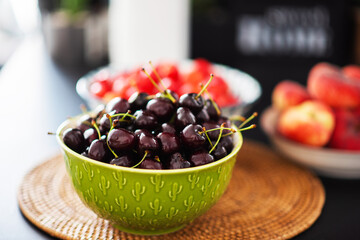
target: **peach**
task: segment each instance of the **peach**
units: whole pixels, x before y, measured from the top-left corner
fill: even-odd
[[[351,80],[344,75],[339,68],[333,65],[326,63],[319,63],[312,68],[309,74],[308,78],[307,87],[310,94],[313,98],[318,99],[329,105],[329,106],[343,108],[355,108],[360,106],[360,83]]]
[[[310,99],[310,96],[307,91],[305,87],[298,83],[294,81],[288,80],[284,80],[277,84],[274,89],[272,95],[272,103],[275,108],[281,111],[289,107],[297,105],[305,101]]]
[[[360,108],[354,110],[340,109],[335,110],[335,119],[336,123],[335,127],[334,132],[330,141],[330,147],[339,149],[354,150],[360,150]]]
[[[335,118],[332,109],[323,103],[319,101],[315,100],[308,100],[298,105],[290,107],[281,112],[277,124],[277,131],[283,136],[294,141],[308,145],[320,147],[326,145],[330,139],[335,125]]]

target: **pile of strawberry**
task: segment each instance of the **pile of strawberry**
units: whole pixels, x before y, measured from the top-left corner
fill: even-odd
[[[225,80],[214,71],[214,67],[211,63],[204,59],[194,59],[192,67],[189,72],[180,72],[178,64],[162,62],[154,66],[157,71],[151,71],[150,75],[159,84],[159,78],[161,78],[166,88],[173,91],[179,95],[191,92],[199,92],[201,85],[206,83],[209,77],[210,73],[214,73],[214,77],[212,83],[207,90],[211,96],[217,103],[221,107],[231,106],[239,104],[239,99],[232,94]],[[120,97],[127,100],[134,92],[144,92],[152,95],[157,93],[158,91],[148,79],[140,67],[129,71],[112,74],[106,69],[98,72],[93,78],[90,84],[89,90],[92,95],[107,102],[115,97]]]

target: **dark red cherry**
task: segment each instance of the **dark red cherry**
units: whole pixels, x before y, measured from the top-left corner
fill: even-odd
[[[110,101],[106,106],[106,112],[116,111],[114,112],[116,113],[126,113],[129,109],[130,111],[130,106],[129,102],[125,99],[118,97],[111,99]]]
[[[108,154],[108,148],[106,142],[104,138],[100,139],[102,140],[96,139],[91,143],[91,144],[89,148],[88,155],[89,158],[103,162],[105,162],[107,158]]]
[[[203,122],[203,127],[207,130],[215,129],[216,128],[220,128],[220,125],[219,125],[214,122],[205,122],[204,124]],[[207,132],[208,135],[211,140],[217,140],[220,133],[220,130],[214,130],[216,131],[211,131]],[[224,134],[224,129],[223,132]]]
[[[174,104],[169,99],[165,98],[154,98],[156,99],[152,99],[147,103],[146,108],[149,111],[153,112],[157,117],[160,122],[168,122],[173,115],[175,110]]]
[[[180,135],[182,143],[188,148],[191,149],[196,149],[204,146],[205,142],[206,142],[206,138],[203,133],[199,133],[204,130],[202,129],[201,125],[193,124],[191,124],[187,126],[181,131]]]
[[[117,128],[119,129],[112,129],[108,134],[108,143],[111,149],[115,151],[127,151],[133,148],[135,144],[136,140],[135,134],[134,133],[122,128]]]
[[[179,97],[177,93],[171,90],[167,89],[167,91],[175,100],[177,102],[179,101]],[[164,97],[164,93],[160,93],[160,92],[156,94],[156,97]]]
[[[132,94],[128,100],[129,103],[132,111],[134,112],[140,109],[144,109],[146,106],[149,100],[148,97],[149,96],[147,93],[143,92],[136,92]]]
[[[145,151],[148,150],[149,152],[156,153],[157,151],[160,147],[160,145],[157,139],[152,134],[148,135],[143,133],[141,133],[138,139],[137,147],[138,155],[140,156],[144,155]]]
[[[181,130],[185,127],[190,124],[194,124],[196,123],[196,119],[194,115],[189,109],[184,107],[181,107],[177,109],[175,120],[175,124],[176,128],[180,131]]]
[[[212,154],[215,160],[218,160],[225,157],[226,155],[227,157],[227,152],[224,146],[218,145],[217,145],[211,154]],[[215,144],[215,142],[212,143]]]
[[[208,151],[202,150],[198,150],[200,151],[197,151],[190,156],[190,163],[194,166],[199,166],[204,165],[210,163],[214,161],[214,157],[207,152]]]
[[[185,107],[191,110],[191,112],[195,114],[199,113],[204,106],[204,100],[202,96],[198,96],[198,94],[196,93],[187,93],[189,94],[184,94],[180,97],[179,102],[179,106],[184,107]]]
[[[198,123],[202,123],[207,122],[210,120],[210,117],[208,113],[205,109],[203,109],[196,115],[196,119]]]
[[[162,163],[154,160],[151,158],[145,158],[138,167],[144,169],[163,169]]]
[[[177,152],[180,148],[180,141],[178,137],[175,134],[166,132],[162,132],[157,135],[157,139],[159,140],[161,151],[162,154],[167,155]]]
[[[161,126],[161,132],[166,132],[175,134],[176,133],[176,129],[175,128],[172,124],[168,123],[163,123]]]
[[[144,110],[139,110],[135,112],[134,115],[137,118],[134,120],[134,124],[137,129],[146,129],[151,130],[155,129],[158,125],[158,120],[154,113],[150,112],[152,111]]]
[[[110,162],[111,166],[112,165],[127,167],[132,167],[134,165],[134,161],[132,156],[128,155],[124,155],[122,156],[121,156],[117,158],[112,159]]]
[[[233,143],[233,141],[232,136],[224,136],[226,137],[222,137],[219,143],[219,145],[225,147],[226,150],[229,154],[232,150],[234,146]]]
[[[137,129],[134,133],[137,139],[139,139],[139,138],[142,133],[149,136],[153,136],[150,131],[149,131],[146,129]]]
[[[84,139],[82,131],[78,129],[74,128],[68,128],[70,129],[66,129],[63,134],[63,140],[66,146],[67,146],[74,151],[78,153],[80,153],[84,151],[85,149],[85,139]]]
[[[168,164],[167,164],[169,169],[174,169],[187,168],[191,166],[191,163],[183,158],[183,156],[178,152],[177,152],[170,155]]]
[[[218,124],[221,125],[223,123],[225,123],[224,127],[227,128],[231,128],[231,120],[226,117],[222,116],[220,116],[218,120]],[[223,130],[223,134],[231,133],[230,132],[230,130]]]
[[[208,113],[211,119],[211,120],[216,121],[217,121],[219,117],[221,114],[221,110],[217,105],[214,101],[213,103],[210,99],[207,99],[205,103],[204,110],[206,110]],[[214,104],[217,106],[220,111],[220,114],[219,114],[214,106]]]
[[[98,139],[99,137],[97,132],[94,128],[90,128],[86,130],[83,134],[86,144],[87,145],[89,146],[93,140]]]
[[[104,134],[109,131],[111,127],[110,125],[110,121],[107,117],[104,113],[100,119],[99,124],[99,129],[102,134]],[[111,115],[115,114],[116,111],[112,111],[108,114]]]

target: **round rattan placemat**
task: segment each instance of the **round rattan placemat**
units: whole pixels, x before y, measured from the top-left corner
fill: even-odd
[[[300,233],[311,226],[320,215],[325,199],[325,193],[320,180],[307,170],[297,166],[283,159],[264,145],[250,141],[246,141],[239,155],[229,187],[219,202],[206,213],[184,229],[171,234],[160,236],[140,236],[124,233],[112,227],[107,221],[97,217],[93,212],[84,206],[72,188],[70,181],[66,173],[64,164],[61,156],[57,156],[39,165],[26,175],[19,189],[18,198],[21,211],[34,225],[53,236],[60,238],[73,239],[224,239],[288,239]]]

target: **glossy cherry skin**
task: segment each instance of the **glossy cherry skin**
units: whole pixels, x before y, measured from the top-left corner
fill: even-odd
[[[84,151],[85,149],[85,139],[84,139],[82,131],[76,128],[68,128],[70,129],[66,129],[63,134],[63,140],[66,146],[67,146],[74,151],[78,153],[80,153]]]
[[[187,126],[181,131],[180,136],[182,142],[187,148],[192,149],[196,149],[204,146],[204,145],[206,141],[206,137],[204,136],[205,135],[198,132],[204,131],[203,130],[201,126],[202,125],[193,124],[191,124]]]
[[[90,128],[88,129],[83,133],[84,139],[86,143],[86,145],[90,145],[92,141],[99,138],[97,131],[93,128]]]
[[[155,129],[158,125],[158,120],[155,114],[147,110],[139,110],[135,112],[134,115],[136,118],[136,120],[134,122],[135,127],[138,129],[146,129],[151,130]]]
[[[100,140],[99,139],[95,139],[91,144],[89,148],[88,155],[89,158],[103,162],[107,162],[106,161],[108,154],[108,148],[106,142],[106,141],[104,138]]]
[[[149,111],[153,112],[157,117],[160,122],[165,122],[169,121],[172,116],[173,116],[175,109],[174,105],[169,99],[165,98],[154,98],[156,99],[152,99],[147,103],[146,108]]]
[[[191,166],[191,163],[183,158],[183,156],[178,152],[171,154],[170,156],[167,165],[168,169],[174,169],[187,168]]]
[[[111,99],[110,101],[106,106],[106,112],[116,111],[114,112],[116,113],[126,113],[129,109],[130,111],[130,106],[129,102],[125,99],[118,97]]]
[[[111,148],[115,151],[127,151],[133,148],[135,144],[136,140],[135,134],[134,133],[122,128],[117,128],[119,129],[112,129],[108,134],[108,143]]]
[[[185,107],[191,110],[192,113],[196,115],[198,113],[199,113],[204,106],[204,100],[202,96],[197,97],[198,94],[194,93],[187,93],[189,94],[184,94],[180,97],[179,102],[179,106],[184,107]]]
[[[176,132],[176,131],[175,127],[171,124],[167,123],[163,123],[161,126],[161,132],[166,132],[175,134]]]
[[[180,150],[180,141],[178,137],[175,134],[166,132],[162,132],[157,135],[157,138],[160,144],[161,154],[166,155],[168,155],[176,152]]]
[[[193,167],[194,166],[199,166],[204,165],[209,163],[214,162],[214,157],[207,152],[208,151],[202,150],[198,150],[200,151],[197,151],[190,156],[190,160],[189,160]]]
[[[145,158],[138,167],[138,168],[147,169],[163,169],[162,163],[154,160],[151,158]]]
[[[121,156],[117,158],[113,158],[110,162],[109,164],[119,166],[128,167],[132,167],[134,165],[134,161],[132,156],[128,155],[124,155],[122,156]]]
[[[231,120],[226,117],[222,116],[220,118],[219,116],[218,123],[220,126],[223,123],[225,123],[224,127],[227,128],[231,128]],[[230,133],[230,130],[223,130],[223,134],[225,134]]]
[[[234,146],[233,143],[233,141],[232,136],[224,136],[226,137],[222,137],[219,143],[219,145],[225,147],[226,150],[229,154],[232,150]]]
[[[138,155],[142,156],[145,152],[147,150],[152,153],[156,153],[159,150],[160,146],[160,145],[157,139],[152,134],[148,135],[148,134],[141,133],[138,138],[137,147]]]
[[[134,112],[140,109],[144,109],[149,101],[148,96],[149,96],[147,93],[143,92],[134,92],[136,93],[132,94],[128,100],[128,101],[130,105],[130,109],[131,107],[132,112]]]
[[[205,109],[202,109],[196,116],[197,123],[202,123],[210,121],[210,117],[208,113]]]
[[[205,103],[204,110],[206,110],[211,119],[211,120],[215,121],[219,120],[218,119],[221,114],[221,110],[218,106],[219,111],[220,109],[220,113],[219,115],[214,106],[215,103],[216,107],[217,105],[214,101],[214,103],[210,100],[208,98]]]
[[[225,147],[220,145],[217,145],[213,151],[212,153],[211,153],[215,160],[218,160],[225,157],[228,154]],[[216,142],[212,143],[215,144],[215,143]]]
[[[190,124],[194,124],[196,123],[196,119],[194,115],[189,109],[184,107],[179,107],[176,112],[175,123],[176,128],[180,131],[185,127]]]

